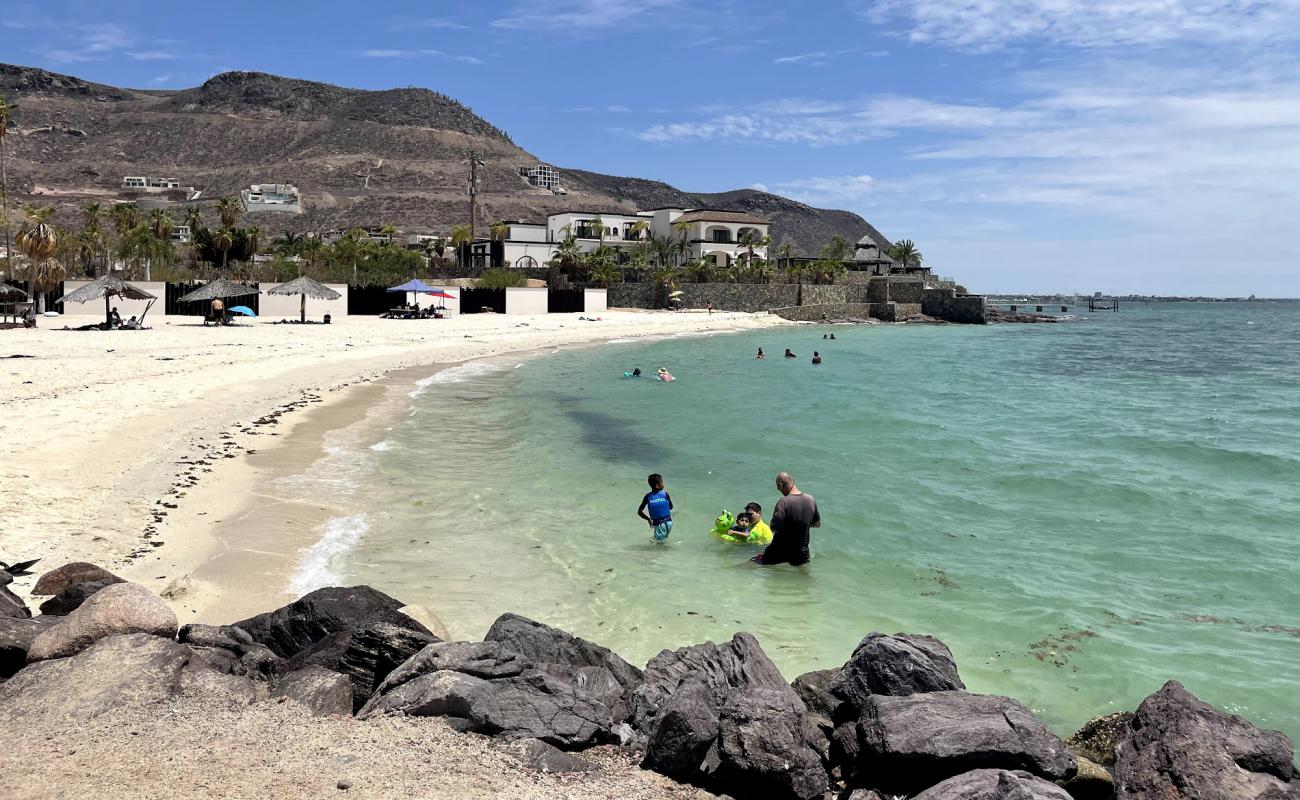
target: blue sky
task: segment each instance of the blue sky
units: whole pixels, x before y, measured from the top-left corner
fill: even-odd
[[[188,87],[227,69],[259,70],[365,88],[425,86],[454,96],[512,135],[518,144],[554,164],[664,180],[687,190],[712,191],[755,186],[820,206],[856,210],[892,238],[913,238],[935,269],[986,291],[1044,290],[1300,296],[1300,0],[834,0],[799,3],[768,0],[511,0],[464,2],[158,4],[7,0],[0,24],[0,60],[42,67],[112,84],[148,88]]]

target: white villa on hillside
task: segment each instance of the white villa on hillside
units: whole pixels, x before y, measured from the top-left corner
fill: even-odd
[[[552,165],[542,163],[531,166],[518,167],[519,175],[532,186],[549,190],[556,194],[568,194],[560,182],[559,173]]]
[[[240,195],[241,202],[246,213],[254,213],[270,211],[299,214],[303,213],[298,188],[289,184],[253,184],[247,189],[241,190]]]
[[[497,266],[530,267],[548,265],[559,243],[572,235],[581,251],[589,252],[603,244],[621,252],[623,261],[653,236],[664,239],[685,240],[688,246],[687,260],[712,257],[723,267],[748,254],[748,248],[739,242],[750,231],[759,240],[769,235],[770,221],[744,213],[699,209],[663,208],[650,211],[566,212],[550,215],[545,223],[508,222],[509,230],[505,238],[499,241],[480,240],[471,247],[474,260]],[[767,259],[767,247],[754,247],[755,258]]]
[[[121,188],[127,190],[154,193],[181,188],[180,181],[174,178],[150,178],[146,176],[125,176],[122,181]]]

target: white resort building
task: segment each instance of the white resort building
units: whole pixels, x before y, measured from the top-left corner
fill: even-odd
[[[152,178],[145,176],[124,176],[121,183],[121,189],[128,192],[157,193],[182,190],[193,194],[193,187],[182,187],[179,179],[171,178]]]
[[[546,223],[508,222],[508,234],[501,240],[478,240],[471,249],[473,260],[489,266],[545,267],[559,244],[572,235],[581,251],[588,252],[603,244],[621,253],[619,260],[625,261],[651,238],[685,240],[688,246],[687,261],[711,256],[722,266],[731,265],[737,258],[748,257],[749,248],[739,243],[746,233],[753,233],[755,239],[761,240],[770,234],[770,221],[745,213],[699,209],[663,208],[650,211],[566,212],[549,215]],[[767,247],[755,246],[755,258],[767,259]]]
[[[240,197],[242,205],[246,213],[271,212],[302,214],[301,198],[297,187],[289,184],[253,184],[247,189],[241,190]]]

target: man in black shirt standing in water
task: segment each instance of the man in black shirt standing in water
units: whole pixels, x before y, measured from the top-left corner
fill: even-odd
[[[773,532],[773,540],[764,552],[752,559],[756,563],[767,566],[786,563],[796,566],[807,563],[810,558],[809,549],[810,529],[821,526],[820,516],[814,497],[800,491],[789,473],[781,472],[776,478],[776,487],[783,496],[778,502],[771,516],[769,525]]]

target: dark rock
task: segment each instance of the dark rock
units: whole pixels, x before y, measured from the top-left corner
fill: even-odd
[[[914,800],[1070,800],[1070,795],[1060,787],[1027,772],[1001,769],[978,769],[948,779],[915,796]]]
[[[861,711],[870,695],[906,696],[917,693],[958,690],[965,688],[959,677],[956,664],[950,651],[940,640],[929,636],[906,634],[887,635],[873,632],[866,636],[829,686],[830,692]]]
[[[947,778],[970,770],[989,769],[1022,770],[1052,780],[1066,780],[1076,773],[1076,763],[1065,744],[1042,725],[1025,706],[1010,698],[953,691],[900,696],[874,695],[868,697],[858,727],[861,748],[857,765],[848,765],[853,780],[871,775],[874,788],[897,792],[916,792]]]
[[[198,624],[190,624],[181,627],[177,635],[178,641],[189,644],[195,654],[194,658],[205,663],[209,669],[241,676],[268,678],[284,673],[288,669],[282,660],[269,649],[253,640],[250,634],[236,626],[214,626]]]
[[[608,670],[623,688],[630,691],[640,684],[642,677],[641,671],[607,648],[552,627],[508,612],[497,619],[484,637],[484,641],[500,643],[537,666],[557,664],[578,668],[587,667],[600,667]]]
[[[658,710],[685,680],[690,679],[702,682],[716,701],[714,705],[720,709],[727,696],[736,691],[745,691],[751,688],[790,688],[776,666],[765,654],[755,638],[747,633],[739,632],[728,642],[720,646],[711,642],[680,648],[674,651],[663,651],[651,660],[645,670],[642,683],[632,694],[630,719],[633,728],[643,735],[651,733]]]
[[[189,647],[165,638],[142,633],[105,637],[73,657],[45,661],[28,666],[0,686],[0,723],[17,725],[26,720],[57,718],[90,719],[114,708],[143,706],[171,698],[179,692],[182,672],[191,655]]]
[[[40,611],[44,614],[54,616],[61,616],[66,615],[79,608],[86,599],[107,586],[123,582],[120,578],[113,577],[109,579],[73,584],[40,605]]]
[[[439,671],[453,671],[484,679],[510,678],[520,675],[531,665],[516,653],[492,642],[437,642],[427,646],[388,675],[379,688],[379,692],[386,692],[420,676]]]
[[[7,572],[0,569],[0,619],[27,619],[33,616],[22,599],[7,588],[14,578]]]
[[[430,633],[408,627],[419,623],[408,622],[406,627],[387,621],[373,621],[358,629],[331,634],[288,660],[287,668],[294,671],[308,665],[320,666],[346,676],[352,684],[354,710],[359,710],[390,673],[428,645],[440,641]],[[388,619],[397,615],[409,620],[395,611],[381,611],[371,619]]]
[[[713,785],[733,796],[811,799],[821,797],[827,787],[827,775],[819,755],[805,740],[805,706],[794,692],[787,689],[754,688],[746,692],[732,695],[722,709],[718,729],[717,745],[705,770]]]
[[[98,566],[87,562],[73,562],[59,567],[42,575],[32,590],[32,594],[37,596],[58,595],[70,587],[80,583],[107,582],[123,582],[117,576]]]
[[[288,658],[318,642],[331,634],[363,627],[380,611],[396,611],[403,603],[368,586],[352,587],[331,587],[317,590],[284,607],[233,624],[248,632],[255,641],[266,646],[278,656]],[[405,617],[412,629],[423,629],[413,620]]]
[[[615,741],[617,737],[611,732],[609,709],[566,682],[531,668],[518,676],[489,680],[456,671],[441,670],[405,680],[392,688],[383,687],[366,705],[359,714],[362,718],[397,711],[412,716],[438,716],[462,720],[466,729],[508,739],[537,738],[562,748],[578,749]]]
[[[835,711],[843,701],[830,692],[830,686],[839,675],[840,669],[828,669],[802,674],[794,680],[791,685],[805,705],[810,713],[819,715],[829,720],[835,716]]]
[[[1090,720],[1066,741],[1075,754],[1105,767],[1113,767],[1115,763],[1117,744],[1127,736],[1130,723],[1134,716],[1133,712],[1118,712],[1112,714],[1096,717]]]
[[[1286,798],[1294,772],[1292,742],[1281,732],[1260,730],[1239,716],[1226,714],[1196,698],[1180,684],[1172,680],[1142,702],[1130,723],[1128,735],[1118,744],[1115,771],[1117,796],[1123,800],[1232,800]]]
[[[577,773],[597,771],[598,767],[588,761],[559,749],[543,741],[536,739],[526,739],[511,742],[503,748],[516,756],[524,767],[548,773]]]
[[[0,679],[8,678],[23,668],[27,662],[27,652],[37,635],[59,621],[57,617],[40,616],[32,618],[8,618],[0,615]]]
[[[353,711],[353,686],[348,677],[319,666],[309,666],[283,676],[277,683],[272,695],[286,697],[307,707],[315,716],[342,715],[351,715]]]
[[[707,754],[717,739],[720,713],[719,702],[713,690],[702,681],[692,679],[678,686],[658,710],[654,727],[649,737],[642,767],[680,780],[689,781],[700,775]]]
[[[642,672],[608,649],[559,629],[508,612],[496,620],[485,637],[486,642],[496,642],[517,653],[539,668],[557,677],[571,681],[609,706],[613,720],[622,721],[627,717],[630,694],[642,681]]]

